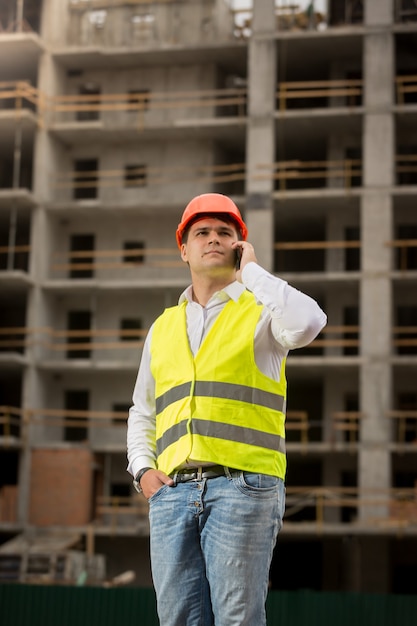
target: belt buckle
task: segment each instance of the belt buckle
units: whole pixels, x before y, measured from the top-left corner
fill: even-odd
[[[200,466],[196,468],[196,479],[197,481],[201,481],[202,480],[203,468],[204,467]]]

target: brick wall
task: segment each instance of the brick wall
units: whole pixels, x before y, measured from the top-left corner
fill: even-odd
[[[89,450],[33,450],[32,455],[30,490],[30,505],[29,520],[31,524],[38,526],[74,526],[88,524],[91,520],[93,489],[93,456]]]
[[[8,522],[15,523],[17,520],[17,496],[18,490],[17,486],[13,485],[4,485],[0,490],[0,522]]]

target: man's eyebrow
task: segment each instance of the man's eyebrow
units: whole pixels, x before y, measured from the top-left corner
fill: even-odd
[[[233,232],[233,227],[226,223],[215,227],[214,228],[219,231],[224,230],[229,232]],[[212,227],[211,225],[200,225],[202,226],[195,225],[194,229],[193,227],[193,232],[199,232],[203,231],[210,230]]]
[[[230,233],[232,233],[234,232],[234,228],[230,226],[226,225],[220,227],[216,230]]]
[[[194,232],[206,230],[210,229],[209,228],[209,226],[196,226],[194,230]]]

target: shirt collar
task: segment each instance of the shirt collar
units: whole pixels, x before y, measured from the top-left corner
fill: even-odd
[[[234,281],[221,290],[214,293],[211,299],[224,300],[233,299],[231,300],[237,301],[242,293],[246,289],[244,285],[238,281]],[[189,302],[193,302],[192,295],[192,284],[180,295],[179,299],[178,304],[181,304],[185,301]]]

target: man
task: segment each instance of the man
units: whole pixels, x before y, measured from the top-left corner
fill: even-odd
[[[189,265],[192,283],[180,297],[178,306],[167,309],[152,326],[145,342],[128,421],[128,470],[135,478],[134,483],[149,501],[151,556],[152,571],[161,626],[262,626],[266,624],[265,607],[271,558],[284,513],[286,460],[285,453],[286,358],[289,350],[308,345],[326,324],[326,317],[315,301],[258,266],[253,246],[247,240],[247,228],[236,205],[225,195],[209,193],[194,198],[185,209],[176,234],[182,260]]]

